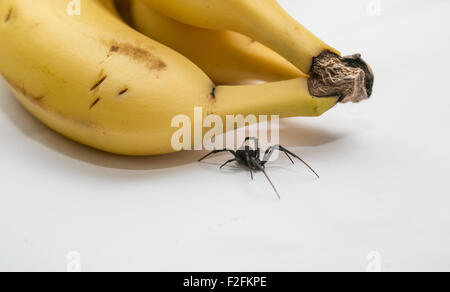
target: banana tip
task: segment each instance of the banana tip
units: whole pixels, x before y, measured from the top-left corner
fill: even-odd
[[[320,97],[340,96],[340,102],[344,103],[351,102],[356,103],[369,98],[373,93],[374,75],[370,66],[362,59],[360,54],[356,54],[349,56],[341,57],[334,53],[329,51],[324,51],[318,56],[314,58],[310,73],[308,84],[311,96]]]

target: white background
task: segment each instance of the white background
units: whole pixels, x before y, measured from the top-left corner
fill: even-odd
[[[300,21],[323,39],[347,54],[361,52],[374,69],[376,77],[373,99],[357,105],[340,105],[320,118],[298,118],[281,121],[281,142],[308,160],[322,176],[318,181],[299,164],[292,166],[284,158],[267,169],[283,198],[278,201],[263,175],[259,173],[253,182],[246,171],[233,168],[220,171],[218,165],[229,157],[224,155],[202,164],[195,162],[205,152],[187,152],[158,157],[130,158],[110,155],[78,145],[47,129],[22,109],[0,81],[0,271],[65,271],[69,262],[66,257],[71,250],[80,252],[83,271],[310,271],[364,271],[375,262],[367,256],[374,250],[379,253],[383,271],[418,270],[450,270],[450,183],[449,178],[450,156],[449,126],[450,122],[449,69],[450,64],[449,1],[382,0],[380,9],[367,7],[372,0],[319,1],[280,0],[281,4]]]

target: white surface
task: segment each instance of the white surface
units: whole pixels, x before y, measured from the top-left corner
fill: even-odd
[[[188,271],[273,271],[338,270],[365,271],[368,264],[367,256],[372,250],[381,253],[383,271],[414,270],[450,270],[450,225],[449,140],[450,108],[448,68],[450,64],[449,0],[381,1],[381,16],[369,16],[366,7],[370,0],[316,1],[281,0],[282,5],[314,32],[346,54],[359,50],[377,73],[373,99],[358,105],[341,105],[318,119],[291,119],[282,122],[281,142],[300,154],[320,172],[322,178],[316,181],[301,165],[292,166],[283,159],[268,170],[284,199],[277,201],[262,173],[252,182],[247,172],[231,169],[219,171],[216,165],[228,157],[222,156],[204,165],[195,162],[204,153],[188,152],[154,158],[130,158],[114,156],[86,148],[63,138],[49,130],[27,114],[0,82],[0,237],[0,270],[35,271],[49,270],[66,271],[68,251],[80,251],[83,271],[103,270]]]

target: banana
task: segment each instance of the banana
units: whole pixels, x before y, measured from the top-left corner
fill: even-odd
[[[250,37],[278,53],[306,74],[311,75],[309,85],[310,93],[315,96],[327,96],[339,94],[343,102],[358,102],[371,96],[374,78],[371,68],[357,54],[343,59],[339,52],[322,41],[293,18],[280,6],[276,0],[216,0],[212,1],[200,0],[141,0],[150,7],[165,15],[187,24],[203,28],[234,31]]]
[[[215,113],[225,120],[227,115],[240,114],[295,116],[317,116],[334,107],[339,97],[315,98],[309,94],[307,78],[301,78],[257,85],[227,86],[216,86],[206,74],[192,62],[177,52],[141,34],[128,26],[110,11],[107,0],[81,1],[81,15],[69,15],[66,11],[68,1],[54,0],[40,0],[38,4],[33,0],[1,0],[0,5],[0,72],[16,97],[28,111],[49,127],[65,136],[86,145],[109,152],[126,155],[154,155],[176,152],[171,143],[172,136],[178,129],[171,127],[172,118],[182,114],[194,120],[194,107],[202,107],[204,116]]]
[[[336,50],[327,45],[294,19],[274,0],[216,0],[212,1],[198,0],[142,0],[146,4],[160,12],[177,20],[194,26],[211,29],[230,30],[244,34],[274,50],[284,57],[306,74],[310,71],[313,58],[317,56],[324,51],[331,51],[339,54]]]
[[[203,29],[195,27],[176,21],[149,8],[140,1],[134,0],[130,2],[131,8],[132,22],[135,28],[149,37],[174,49],[190,59],[197,65],[217,84],[224,84],[231,85],[248,83],[254,81],[261,81],[266,82],[292,79],[306,76],[301,71],[273,51],[246,36],[231,31]]]

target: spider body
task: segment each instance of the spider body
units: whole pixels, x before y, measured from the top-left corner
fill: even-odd
[[[237,163],[243,166],[251,168],[253,171],[257,171],[260,169],[258,163],[260,163],[260,165],[264,167],[265,162],[264,161],[260,161],[260,149],[253,150],[251,147],[247,146],[242,146],[244,147],[239,148],[236,152],[235,158]]]
[[[291,156],[296,158],[302,162],[306,166],[319,178],[318,174],[303,160],[298,156],[292,152],[280,145],[277,145],[269,147],[264,154],[263,160],[261,160],[261,150],[259,147],[259,143],[257,138],[247,137],[244,142],[242,146],[236,151],[230,149],[226,149],[216,150],[211,152],[199,160],[199,162],[214,154],[224,152],[228,152],[232,154],[234,158],[227,161],[219,168],[222,168],[229,164],[229,163],[236,162],[240,165],[245,167],[249,169],[252,179],[254,178],[253,173],[259,171],[263,172],[279,198],[281,198],[277,190],[266,173],[265,168],[271,157],[276,150],[280,151],[286,154],[290,161],[294,164],[294,162]],[[250,147],[248,144],[249,141],[253,141],[255,145],[255,148]]]

